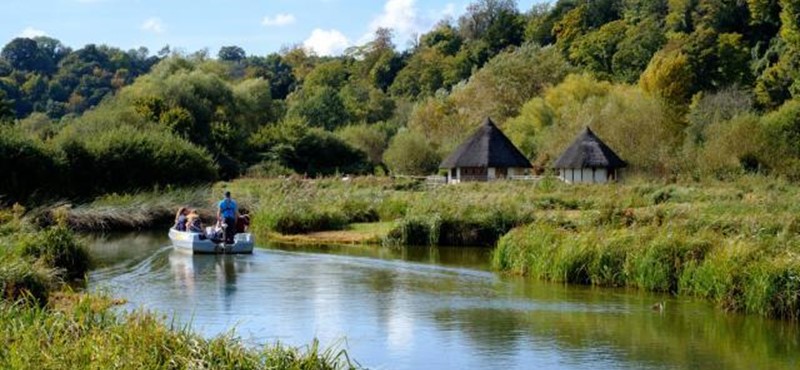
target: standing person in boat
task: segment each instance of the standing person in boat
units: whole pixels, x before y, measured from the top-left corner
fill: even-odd
[[[224,195],[224,199],[219,202],[219,204],[217,216],[218,220],[222,220],[225,225],[225,243],[229,244],[233,244],[236,231],[236,221],[239,215],[237,204],[231,197],[230,191],[226,191]]]
[[[186,232],[186,226],[188,210],[187,207],[180,207],[176,215],[175,219],[175,223],[173,227],[176,231]]]

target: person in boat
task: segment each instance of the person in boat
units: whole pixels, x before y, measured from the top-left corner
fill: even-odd
[[[175,221],[173,228],[177,231],[185,232],[186,228],[187,216],[189,212],[187,207],[180,207],[176,214]]]
[[[193,209],[187,216],[186,227],[187,231],[195,233],[203,233],[203,226],[202,221],[197,211]]]
[[[236,232],[236,221],[239,215],[237,203],[232,199],[230,191],[226,191],[223,199],[219,202],[217,215],[217,219],[223,221],[223,227],[225,230],[225,242],[231,245],[234,241],[234,237]]]
[[[246,233],[249,227],[250,223],[250,218],[248,214],[241,214],[238,218],[236,224],[236,233]]]

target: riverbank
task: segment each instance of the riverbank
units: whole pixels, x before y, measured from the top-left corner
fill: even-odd
[[[297,369],[337,369],[354,368],[345,351],[322,350],[316,341],[304,349],[275,345],[254,348],[245,344],[233,334],[207,339],[193,332],[188,326],[178,327],[166,322],[166,318],[150,312],[140,311],[126,313],[113,309],[123,301],[99,295],[76,292],[84,283],[91,261],[86,249],[65,225],[66,218],[60,219],[57,225],[41,230],[23,220],[21,206],[15,209],[0,212],[0,343],[0,368],[68,368],[72,369],[105,368],[235,368],[258,369],[292,368]]]
[[[498,271],[535,277],[546,280],[603,286],[626,286],[684,296],[689,295],[709,299],[724,309],[792,320],[800,320],[800,187],[779,180],[753,176],[733,182],[712,182],[700,184],[658,184],[634,181],[624,184],[596,186],[570,186],[550,179],[536,183],[516,182],[464,184],[427,189],[419,184],[380,178],[306,180],[294,179],[270,180],[238,180],[226,186],[251,206],[255,214],[253,228],[258,233],[301,234],[300,241],[333,230],[346,230],[351,223],[377,222],[394,225],[381,237],[383,245],[496,245],[492,264]]]
[[[188,191],[167,192],[148,202],[148,194],[106,197],[68,211],[70,224],[93,225],[114,223],[81,221],[81,211],[89,219],[122,203],[128,210],[150,202],[144,209],[161,209],[157,212],[142,212],[171,219],[174,208],[182,204],[194,204],[212,213],[214,201],[226,188],[253,217],[252,230],[259,239],[293,243],[340,244],[495,246],[493,265],[498,271],[549,280],[603,286],[623,286],[707,298],[724,309],[793,320],[800,319],[800,205],[800,187],[780,180],[757,176],[726,182],[663,184],[633,180],[622,184],[591,186],[583,185],[569,186],[551,178],[538,182],[473,183],[430,188],[416,181],[378,177],[310,179],[243,179]],[[145,225],[158,217],[143,217]]]

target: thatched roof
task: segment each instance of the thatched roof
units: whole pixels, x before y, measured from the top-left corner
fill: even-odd
[[[565,151],[556,161],[554,167],[561,169],[594,168],[607,168],[611,169],[627,167],[627,163],[623,160],[610,148],[587,127]]]
[[[463,143],[448,157],[441,163],[440,168],[485,167],[504,168],[528,168],[532,167],[528,160],[501,131],[490,118],[487,118],[475,133]]]

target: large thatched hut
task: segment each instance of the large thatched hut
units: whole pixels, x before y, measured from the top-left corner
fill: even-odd
[[[628,165],[622,159],[587,127],[555,162],[554,167],[563,181],[570,183],[605,183],[618,180],[620,175],[620,170]]]
[[[453,183],[469,181],[489,181],[522,175],[533,166],[528,160],[501,131],[490,118],[487,118],[474,134],[463,143],[448,157],[441,163],[440,168],[448,170],[447,179],[448,183]]]

